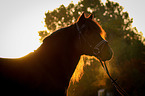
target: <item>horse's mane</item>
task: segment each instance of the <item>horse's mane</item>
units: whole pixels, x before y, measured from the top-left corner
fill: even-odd
[[[64,37],[68,37],[70,33],[71,34],[71,30],[70,29],[72,25],[69,26],[64,28],[61,28],[53,32],[53,33],[46,37],[45,39],[43,40],[43,42],[48,42],[48,41],[51,41],[49,39],[55,39],[55,38],[64,38]],[[69,30],[69,32],[65,30]],[[70,35],[71,36],[71,35]]]
[[[61,28],[57,30],[48,36],[44,39],[44,42],[47,42],[48,37],[51,38],[49,37],[57,36],[61,36],[62,34],[63,31],[63,35],[67,36],[66,33],[67,35],[68,31],[64,31],[67,29],[69,29],[72,25],[76,25],[74,24],[78,22],[80,17],[81,17],[81,14],[77,21],[73,23],[69,26],[64,28]],[[101,36],[104,40],[106,37],[106,33],[101,26],[97,21],[90,19],[92,20],[87,20],[91,23],[88,23],[92,26],[97,26],[97,31]],[[71,31],[71,30],[70,29],[70,31]],[[70,33],[71,32],[69,32],[69,33]]]

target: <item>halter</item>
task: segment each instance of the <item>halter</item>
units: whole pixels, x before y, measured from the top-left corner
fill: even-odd
[[[79,35],[79,40],[81,35],[82,37],[87,43],[92,50],[92,51],[95,55],[99,55],[97,54],[101,53],[102,49],[103,51],[104,45],[108,42],[105,40],[101,40],[97,45],[96,43],[95,47],[91,47],[93,46],[86,40],[81,31],[85,26],[85,24],[84,24],[80,27],[79,28],[78,23],[76,23],[77,32],[78,30],[80,37]],[[99,47],[102,45],[102,47],[100,49]],[[97,53],[94,51],[97,50]]]
[[[87,42],[89,46],[92,50],[94,54],[98,56],[99,52],[100,54],[102,50],[103,50],[104,46],[107,42],[106,40],[102,40],[97,44],[96,45],[93,49],[92,46],[88,41],[87,41],[83,35],[82,36],[81,30],[82,29],[85,27],[85,24],[84,24],[79,28],[78,24],[76,22],[76,26],[78,31],[80,35],[79,37],[79,39],[81,35],[86,42]],[[121,96],[130,96],[124,91],[126,90],[122,89],[116,81],[116,80],[113,79],[109,73],[108,69],[104,60],[104,64],[100,58],[97,59],[99,59],[102,66],[106,72],[112,82],[112,83]],[[93,50],[98,50],[98,52],[97,53]],[[102,45],[101,50],[99,47]]]

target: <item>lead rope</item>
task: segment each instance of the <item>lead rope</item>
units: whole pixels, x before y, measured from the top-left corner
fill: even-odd
[[[121,96],[130,96],[124,91],[126,90],[124,90],[120,87],[116,81],[116,80],[113,79],[109,73],[108,69],[104,60],[104,65],[102,61],[102,60],[99,59],[102,66],[106,72],[110,79],[113,85]]]

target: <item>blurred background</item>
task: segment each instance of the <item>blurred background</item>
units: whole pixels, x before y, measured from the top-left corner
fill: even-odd
[[[0,3],[0,45],[0,57],[5,58],[19,58],[24,56],[37,49],[42,43],[44,38],[56,30],[60,28],[65,27],[75,22],[79,16],[84,12],[88,15],[92,13],[94,16],[94,20],[98,22],[103,28],[107,34],[106,40],[107,39],[114,52],[114,56],[108,63],[109,70],[111,74],[117,81],[124,90],[131,96],[144,96],[145,94],[144,90],[145,82],[145,44],[145,29],[142,27],[145,26],[145,13],[143,12],[144,6],[144,0],[108,0],[66,0],[52,0],[54,1],[46,0],[10,0],[1,0]],[[119,96],[105,72],[98,61],[93,57],[86,56],[82,56],[78,65],[72,77],[68,91],[68,96]]]

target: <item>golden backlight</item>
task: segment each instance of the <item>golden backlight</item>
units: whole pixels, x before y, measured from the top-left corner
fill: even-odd
[[[18,58],[26,55],[31,52],[32,52],[38,48],[41,45],[39,41],[38,31],[46,30],[46,28],[44,26],[44,22],[45,14],[48,10],[52,10],[59,7],[62,3],[63,4],[66,6],[73,1],[73,3],[77,4],[79,0],[51,0],[53,1],[47,0],[28,0],[23,1],[17,0],[2,0],[2,2],[0,4],[0,14],[1,12],[0,19],[0,57],[5,58]]]
[[[0,4],[0,14],[1,12],[0,19],[0,57],[6,58],[4,57],[16,58],[21,57],[35,50],[41,45],[39,42],[38,31],[46,30],[46,28],[44,27],[44,23],[45,13],[49,10],[53,11],[52,10],[59,7],[62,3],[63,4],[66,6],[73,1],[74,4],[77,4],[79,0],[35,0],[23,0],[25,1],[17,0],[2,0]],[[128,11],[131,16],[129,16],[134,18],[134,22],[133,25],[137,27],[139,31],[145,32],[142,28],[145,28],[141,26],[143,26],[144,14],[138,12],[143,12],[139,10],[144,8],[142,6],[138,4],[145,4],[142,2],[136,3],[134,2],[139,2],[131,0],[127,1],[112,0],[112,1],[116,1],[120,3],[125,9],[125,11]],[[139,5],[138,7],[133,7],[135,4]],[[102,2],[105,2],[107,0],[102,0]],[[42,21],[43,23],[43,24],[41,23]],[[133,10],[131,9],[134,8]]]

